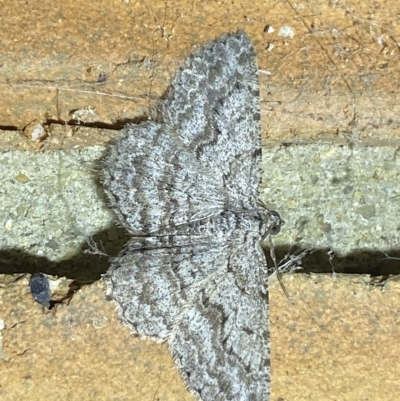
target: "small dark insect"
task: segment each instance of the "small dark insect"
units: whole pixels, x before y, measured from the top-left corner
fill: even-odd
[[[30,289],[32,295],[36,301],[44,306],[49,309],[50,307],[51,293],[49,283],[47,278],[43,274],[39,273],[36,273],[31,276],[29,283]]]
[[[106,82],[107,78],[108,78],[108,74],[102,72],[102,73],[99,74],[98,79],[98,83],[102,83]]]

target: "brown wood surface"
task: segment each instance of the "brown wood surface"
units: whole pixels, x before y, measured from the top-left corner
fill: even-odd
[[[61,124],[71,121],[74,111],[90,108],[95,112],[91,122],[98,128],[110,123],[111,128],[117,128],[127,121],[154,115],[154,109],[178,66],[195,47],[225,32],[243,29],[251,36],[257,51],[260,71],[263,133],[266,144],[322,140],[334,142],[362,142],[368,144],[397,143],[399,124],[399,88],[400,30],[398,20],[400,6],[399,2],[317,1],[294,3],[288,1],[200,2],[183,0],[169,1],[104,1],[70,2],[33,1],[1,2],[0,59],[0,88],[2,95],[2,106],[0,110],[0,129],[22,129],[33,121],[39,120],[47,124],[55,121]],[[282,26],[292,27],[294,37],[282,37],[279,33]],[[95,144],[101,135],[98,129],[91,133]]]

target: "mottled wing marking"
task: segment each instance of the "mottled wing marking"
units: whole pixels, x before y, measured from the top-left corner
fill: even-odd
[[[187,291],[196,283],[203,280],[225,261],[228,253],[227,247],[218,243],[214,244],[204,239],[195,245],[183,245],[181,235],[177,238],[170,237],[168,246],[160,239],[153,239],[140,247],[136,239],[131,240],[125,249],[113,262],[107,278],[110,282],[112,289],[110,294],[120,307],[123,318],[131,327],[136,334],[146,337],[152,337],[157,340],[165,340],[170,333],[185,300]]]
[[[163,115],[165,122],[176,130],[183,142],[189,146],[200,161],[212,175],[220,187],[225,188],[231,206],[240,206],[255,209],[259,193],[261,174],[260,160],[261,156],[260,111],[257,61],[254,49],[250,40],[244,32],[239,31],[235,34],[225,35],[216,40],[205,45],[190,56],[176,74],[163,106]]]
[[[213,401],[244,400],[269,400],[270,360],[268,323],[268,296],[266,282],[266,272],[265,255],[258,244],[244,242],[236,248],[226,253],[226,258],[213,275],[209,275],[207,280],[194,286],[186,296],[187,302],[183,305],[180,315],[169,340],[169,347],[178,367],[181,371],[191,390],[200,399]]]
[[[268,228],[257,203],[261,173],[260,167],[261,141],[259,118],[259,93],[255,51],[245,32],[239,31],[235,34],[225,35],[203,46],[189,57],[177,74],[162,106],[160,123],[149,122],[138,126],[131,125],[124,129],[122,138],[114,145],[104,165],[104,187],[119,220],[133,236],[124,250],[112,262],[106,277],[109,295],[117,302],[123,319],[137,335],[167,341],[176,363],[191,391],[202,401],[268,401],[270,377],[268,315],[268,296],[265,258],[260,243]]]
[[[149,122],[138,126],[129,125],[124,129],[123,136],[112,149],[105,161],[104,176],[104,185],[112,206],[118,217],[121,224],[125,226],[132,235],[140,235],[157,232],[161,229],[186,224],[192,221],[211,216],[223,209],[225,195],[222,189],[216,185],[215,180],[183,143],[173,130],[168,126]]]

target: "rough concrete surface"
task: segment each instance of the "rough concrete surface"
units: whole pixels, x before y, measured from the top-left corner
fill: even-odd
[[[328,267],[328,271],[388,274],[397,266],[399,271],[400,263],[395,260],[385,260],[385,253],[393,255],[399,252],[400,237],[399,222],[395,217],[399,209],[400,190],[400,159],[396,148],[388,146],[372,147],[354,147],[318,143],[312,144],[265,148],[263,152],[263,183],[260,197],[271,209],[278,210],[286,222],[281,233],[274,238],[274,244],[279,250],[279,256],[293,251],[293,247],[322,249],[334,252],[336,257]],[[61,271],[59,262],[67,263],[75,255],[81,253],[89,238],[93,236],[100,247],[105,247],[110,255],[115,253],[110,250],[110,245],[118,252],[123,246],[127,239],[124,231],[116,227],[106,201],[100,180],[101,158],[108,152],[105,146],[83,146],[77,142],[76,147],[68,149],[35,151],[12,150],[0,152],[0,203],[2,207],[0,223],[4,228],[0,234],[0,258],[5,251],[19,250],[36,258],[36,269],[54,275],[65,274],[69,277],[83,281],[82,263],[71,263]],[[12,262],[4,273],[22,273],[28,271],[12,257]],[[350,259],[351,255],[360,261],[364,256],[366,263],[359,263],[358,269]],[[104,271],[91,267],[91,273],[97,272],[97,280]]]
[[[359,272],[388,275],[396,270],[397,260],[384,260],[383,251],[395,257],[399,253],[398,200],[399,90],[400,3],[393,1],[341,1],[277,2],[256,0],[242,2],[150,1],[10,1],[0,0],[0,88],[2,95],[0,114],[1,187],[0,302],[0,399],[5,400],[155,400],[191,400],[164,345],[135,338],[118,322],[113,304],[105,299],[101,274],[107,270],[107,258],[82,252],[87,236],[94,235],[94,241],[108,253],[118,252],[126,240],[124,232],[113,225],[98,180],[96,161],[124,124],[156,117],[156,106],[180,64],[195,47],[225,32],[244,29],[253,40],[259,60],[264,154],[262,198],[280,211],[287,221],[282,236],[276,237],[278,260],[297,246],[324,248],[302,266],[307,270]],[[400,358],[398,312],[400,286],[397,277],[379,279],[368,275],[313,274],[284,274],[289,300],[271,277],[272,401],[319,400],[396,400],[399,392],[398,363]],[[38,270],[54,276],[53,299],[61,302],[47,312],[30,296],[28,284],[30,274]]]

